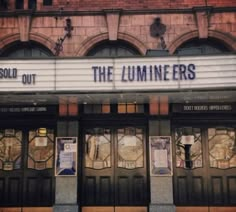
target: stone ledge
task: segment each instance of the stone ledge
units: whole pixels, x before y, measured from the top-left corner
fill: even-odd
[[[53,208],[53,212],[79,212],[79,208],[78,205],[54,205]]]
[[[176,208],[175,205],[171,204],[150,204],[149,207],[149,212],[175,212]]]

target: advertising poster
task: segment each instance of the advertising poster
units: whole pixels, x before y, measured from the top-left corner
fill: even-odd
[[[150,162],[150,171],[151,176],[171,176],[173,172],[172,171],[172,156],[171,141],[171,137],[169,136],[150,136],[149,139]]]
[[[75,137],[57,137],[56,140],[56,149],[55,168],[55,176],[76,176],[77,174],[77,138]]]

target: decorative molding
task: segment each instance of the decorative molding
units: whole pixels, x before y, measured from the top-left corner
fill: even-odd
[[[32,16],[28,15],[29,16],[19,16],[17,17],[18,21],[18,25],[20,36],[20,41],[25,42],[29,41],[29,35],[31,27]]]
[[[208,19],[208,14],[205,12],[198,12],[195,14],[198,30],[200,40],[201,39],[203,39],[208,38],[208,30],[209,26]]]
[[[106,15],[106,19],[108,30],[108,34],[109,40],[113,41],[117,40],[118,35],[118,31],[120,22],[120,10],[104,10],[104,11]]]
[[[206,6],[204,7],[194,7],[193,9],[194,15],[195,13],[196,24],[198,28],[199,37],[200,39],[204,39],[208,38],[209,23],[210,15],[213,9],[213,7]]]

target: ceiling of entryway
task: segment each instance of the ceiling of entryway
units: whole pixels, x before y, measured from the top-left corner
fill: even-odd
[[[100,104],[105,102],[108,103],[118,103],[116,102],[125,103],[145,103],[149,102],[149,99],[155,96],[169,96],[169,103],[177,103],[200,102],[236,102],[236,91],[230,90],[225,90],[221,91],[194,91],[172,92],[139,92],[105,93],[47,93],[43,92],[33,93],[0,93],[0,105],[39,105],[58,104],[59,101],[68,100],[76,101],[80,104]]]

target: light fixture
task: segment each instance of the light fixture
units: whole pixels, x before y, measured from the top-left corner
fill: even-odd
[[[71,31],[73,30],[73,26],[71,24],[71,20],[72,19],[68,18],[66,20],[66,26],[64,28],[66,32],[64,36],[59,38],[58,39],[56,43],[55,44],[54,51],[55,49],[55,56],[59,56],[60,53],[63,49],[63,43],[66,38],[71,38]]]
[[[38,131],[37,131],[39,136],[46,136],[47,132],[47,129],[45,128],[39,128]]]

